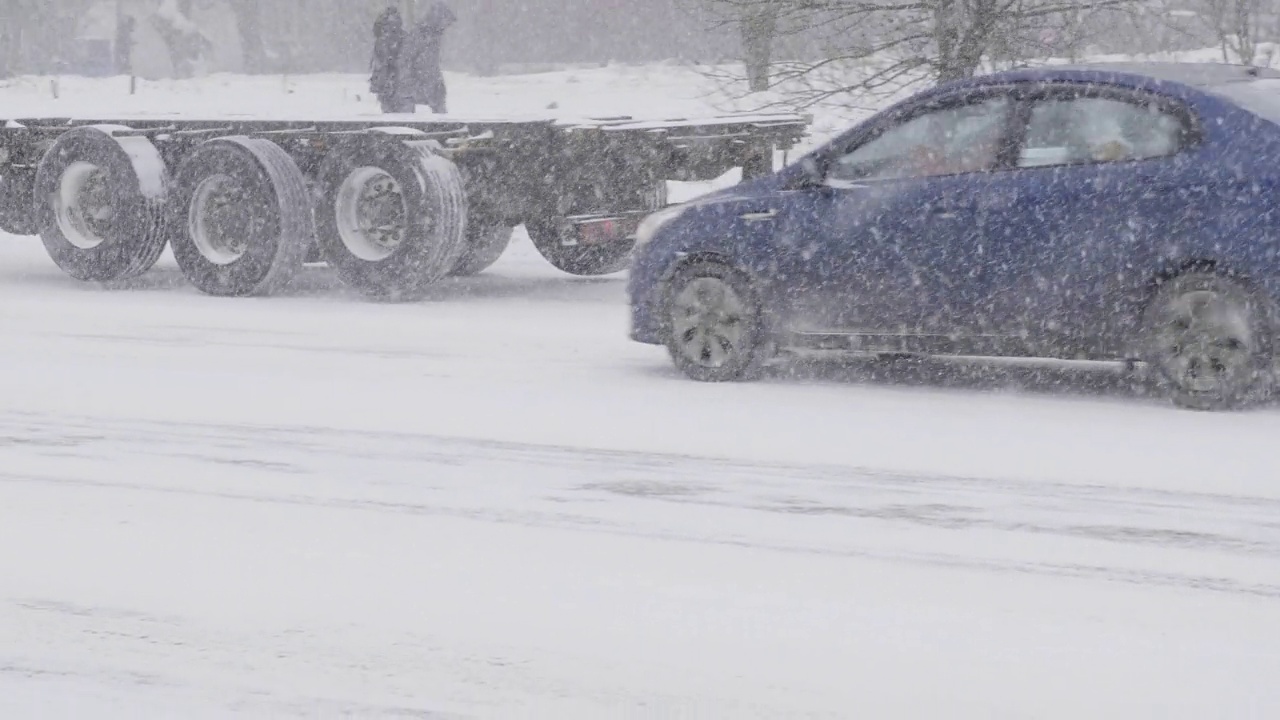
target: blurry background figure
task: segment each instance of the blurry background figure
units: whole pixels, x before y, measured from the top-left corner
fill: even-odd
[[[207,58],[214,49],[214,44],[205,34],[200,25],[193,18],[195,6],[192,2],[176,0],[162,0],[151,18],[151,23],[166,45],[175,77],[183,79],[205,74]]]
[[[128,75],[132,74],[132,56],[134,44],[134,34],[136,22],[132,16],[127,14],[120,14],[117,21],[116,36],[113,50],[115,70],[117,74]]]
[[[400,88],[402,96],[414,105],[428,105],[434,113],[445,113],[447,91],[441,67],[441,53],[444,32],[456,22],[456,16],[442,0],[428,0],[418,5],[417,20],[406,36],[399,58]]]
[[[399,60],[405,40],[405,32],[403,20],[397,7],[390,5],[379,15],[374,24],[374,46],[371,67],[370,90],[379,100],[384,113],[414,112],[414,105],[402,90]]]

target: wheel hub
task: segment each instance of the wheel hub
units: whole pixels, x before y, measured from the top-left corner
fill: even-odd
[[[383,170],[375,167],[362,167],[350,173],[338,190],[335,210],[339,234],[346,248],[358,258],[373,262],[382,260],[393,254],[404,242],[407,228],[407,209],[400,183]]]
[[[54,212],[59,229],[68,242],[80,249],[92,249],[104,243],[115,214],[106,171],[89,162],[77,161],[67,167],[60,178],[58,194],[54,197]]]
[[[197,187],[190,206],[189,221],[191,236],[198,250],[205,259],[217,265],[228,265],[240,259],[248,251],[249,241],[258,231],[253,201],[246,188],[232,177],[224,174],[218,174],[204,178]]]
[[[1248,310],[1235,301],[1213,291],[1192,291],[1179,296],[1169,303],[1159,337],[1161,356],[1168,377],[1188,390],[1199,393],[1212,393],[1237,386],[1254,371],[1253,360],[1256,350],[1255,338],[1249,322]]]
[[[691,281],[677,293],[672,302],[672,333],[677,348],[688,360],[703,367],[718,368],[731,361],[742,349],[746,305],[732,286],[719,278],[703,277]]]

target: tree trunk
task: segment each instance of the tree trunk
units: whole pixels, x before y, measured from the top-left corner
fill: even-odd
[[[1250,66],[1254,65],[1257,59],[1257,39],[1254,26],[1258,9],[1251,0],[1235,0],[1236,49],[1239,63]]]
[[[21,50],[21,29],[7,23],[0,25],[0,78],[5,78],[17,75],[20,64]]]
[[[744,11],[744,16],[741,22],[742,37],[749,90],[753,92],[767,91],[770,86],[770,68],[772,57],[772,50],[777,28],[777,5],[773,2],[764,2]]]
[[[262,18],[260,10],[261,6],[258,0],[231,0],[230,5],[234,15],[241,45],[243,68],[245,73],[261,73],[266,71],[266,50],[261,27]]]
[[[933,7],[934,37],[938,52],[935,70],[938,81],[943,82],[971,78],[979,67],[984,54],[992,46],[992,38],[1000,19],[996,4],[987,0],[976,0],[962,3],[958,0],[935,0]]]

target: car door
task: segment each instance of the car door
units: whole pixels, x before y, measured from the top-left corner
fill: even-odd
[[[941,309],[955,307],[957,299],[973,291],[979,275],[948,263],[952,246],[967,234],[974,221],[968,200],[982,183],[981,178],[998,166],[1009,143],[1015,101],[1006,87],[933,99],[884,118],[843,143],[837,143],[820,160],[826,167],[821,187],[802,190],[792,197],[781,227],[782,242],[803,260],[807,282],[798,294],[797,329],[821,332],[885,334],[919,333],[945,323]]]
[[[1195,147],[1196,129],[1189,111],[1171,98],[1117,87],[1060,84],[1041,87],[1021,98],[1016,170],[1003,174],[990,191],[1004,200],[989,218],[988,254],[981,300],[972,308],[976,322],[996,334],[1024,340],[1029,352],[1065,356],[1097,354],[1128,294],[1150,276],[1154,265],[1152,238],[1175,238],[1178,224],[1201,204],[1195,184],[1188,185],[1187,156]]]

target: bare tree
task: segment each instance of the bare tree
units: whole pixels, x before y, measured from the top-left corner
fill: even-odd
[[[227,0],[235,17],[237,31],[239,35],[244,71],[250,73],[261,73],[267,70],[267,55],[262,30],[261,4],[259,0]]]
[[[1252,66],[1262,59],[1259,54],[1259,42],[1268,36],[1274,37],[1276,4],[1273,0],[1200,0],[1187,9],[1213,34],[1222,53],[1224,62],[1237,62]]]
[[[1121,6],[1134,0],[708,0],[735,9],[738,18],[755,17],[755,13],[770,13],[775,41],[788,42],[793,50],[789,58],[772,64],[772,87],[785,89],[785,104],[804,107],[837,95],[853,97],[891,93],[921,82],[956,80],[974,75],[988,59],[1016,64],[1052,36],[1062,38],[1064,33],[1078,34],[1080,14]]]

